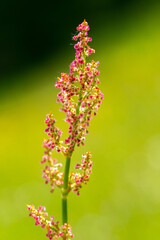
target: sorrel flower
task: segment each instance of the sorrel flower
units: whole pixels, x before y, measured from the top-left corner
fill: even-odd
[[[46,228],[47,232],[46,237],[47,237],[50,239],[48,240],[57,239],[60,237],[64,240],[66,239],[70,239],[74,237],[74,236],[72,233],[70,225],[67,223],[66,223],[60,227],[59,226],[59,221],[53,221],[54,219],[55,218],[51,216],[48,220],[48,213],[44,211],[46,210],[45,207],[41,206],[37,209],[35,209],[34,205],[27,205],[28,210],[32,212],[28,215],[36,220],[35,223],[35,225],[39,225],[43,228]]]
[[[48,114],[45,121],[47,126],[45,130],[49,138],[43,141],[44,155],[40,164],[45,164],[42,177],[45,179],[45,184],[50,183],[51,187],[51,192],[53,192],[55,187],[61,188],[62,200],[62,219],[63,225],[59,227],[59,222],[54,222],[52,217],[48,220],[48,215],[45,211],[45,207],[40,207],[36,210],[33,205],[28,205],[28,209],[31,213],[29,214],[36,220],[35,224],[47,229],[47,236],[50,240],[55,239],[62,238],[63,240],[73,238],[73,235],[70,227],[68,223],[67,206],[67,199],[68,195],[71,190],[79,195],[83,184],[87,184],[89,180],[93,164],[91,160],[92,155],[88,152],[82,155],[81,163],[77,163],[75,167],[75,172],[69,172],[70,166],[71,158],[76,146],[84,145],[85,141],[85,136],[89,133],[88,129],[92,116],[96,115],[99,107],[100,107],[103,96],[99,88],[99,70],[97,70],[99,62],[92,61],[87,63],[86,58],[91,54],[95,52],[87,43],[93,40],[88,35],[89,28],[88,23],[84,20],[77,28],[78,34],[73,37],[73,40],[78,41],[74,46],[76,51],[74,60],[70,66],[70,74],[62,73],[55,85],[56,88],[60,88],[60,92],[58,94],[57,102],[61,103],[60,111],[64,111],[66,114],[65,122],[69,123],[68,137],[63,142],[61,139],[62,133],[55,125],[56,121],[52,113]],[[62,165],[52,156],[54,148],[59,153],[63,154],[66,158],[64,171],[61,170]]]

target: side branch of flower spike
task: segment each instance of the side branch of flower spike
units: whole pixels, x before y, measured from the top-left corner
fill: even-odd
[[[59,172],[61,171],[59,170],[62,166],[62,164],[61,163],[57,163],[57,159],[53,158],[52,156],[52,152],[55,148],[57,151],[58,152],[63,152],[64,148],[62,146],[63,141],[60,141],[60,136],[61,138],[62,133],[56,126],[55,128],[55,123],[56,121],[53,115],[54,114],[48,114],[46,117],[45,124],[46,122],[47,127],[45,130],[49,137],[46,141],[46,138],[43,143],[43,147],[45,148],[44,155],[42,159],[41,164],[46,164],[44,169],[42,177],[45,179],[45,183],[48,184],[50,181],[51,187],[51,192],[53,192],[55,187],[56,186],[60,188],[62,187],[63,183],[63,172]]]
[[[75,173],[71,172],[69,178],[69,183],[70,189],[78,195],[80,195],[80,189],[81,189],[83,184],[87,184],[89,181],[90,175],[92,172],[92,168],[93,162],[91,160],[92,155],[88,152],[85,154],[87,155],[83,154],[82,157],[81,164],[79,163],[76,164],[75,169],[76,170],[78,170],[79,171]]]
[[[70,225],[67,223],[61,226],[59,226],[59,221],[54,221],[54,217],[50,216],[52,217],[48,218],[48,214],[46,211],[45,207],[41,206],[39,206],[37,210],[34,206],[35,205],[27,205],[27,207],[30,212],[29,216],[34,218],[35,220],[35,225],[39,225],[43,228],[46,228],[47,232],[46,237],[50,238],[49,239],[49,240],[56,239],[60,238],[64,240],[71,240],[74,236],[72,233],[72,231]]]

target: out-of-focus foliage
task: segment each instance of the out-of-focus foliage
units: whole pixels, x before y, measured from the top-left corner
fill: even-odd
[[[62,49],[67,48],[70,42],[70,35],[75,33],[76,26],[86,18],[90,24],[91,28],[97,28],[104,23],[112,27],[113,22],[114,23],[126,21],[130,15],[134,14],[134,18],[136,18],[137,13],[141,14],[158,2],[159,0],[100,0],[85,0],[77,1],[73,0],[67,1],[63,0],[59,1],[47,0],[44,4],[43,0],[34,1],[30,0],[1,0],[0,3],[0,76],[6,74],[19,71],[27,66],[31,66],[38,63],[42,63],[49,57],[58,53]],[[12,85],[12,80],[6,82]],[[7,83],[1,82],[1,87]],[[18,78],[13,81],[18,82]]]
[[[104,93],[104,100],[98,115],[91,121],[90,133],[87,137],[85,146],[74,153],[72,163],[80,159],[81,154],[91,150],[94,163],[90,184],[83,188],[79,197],[71,193],[69,200],[69,219],[77,240],[99,239],[114,240],[144,240],[159,240],[160,232],[159,224],[160,220],[160,113],[160,69],[159,65],[160,59],[160,22],[159,7],[150,9],[145,15],[130,19],[124,24],[123,29],[115,28],[105,31],[105,24],[99,29],[91,29],[90,35],[93,39],[92,46],[97,50],[93,58],[100,61],[100,72],[101,88]],[[68,126],[63,120],[65,115],[57,110],[61,106],[55,102],[57,92],[54,86],[56,79],[60,72],[67,71],[68,67],[74,56],[67,51],[44,65],[18,75],[10,76],[10,80],[17,78],[21,79],[21,83],[11,90],[8,88],[6,92],[1,93],[0,131],[1,135],[0,144],[1,148],[0,155],[0,225],[1,239],[10,240],[46,239],[44,230],[34,226],[32,219],[28,218],[28,213],[26,209],[26,204],[45,205],[49,213],[57,218],[61,218],[61,205],[59,192],[57,190],[53,196],[41,177],[41,167],[39,163],[43,154],[42,143],[44,136],[44,121],[46,113],[53,112],[57,120],[57,125],[66,135]],[[31,83],[26,85],[27,80]]]

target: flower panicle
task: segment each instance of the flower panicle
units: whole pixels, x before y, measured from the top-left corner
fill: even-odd
[[[78,34],[73,37],[74,40],[79,42],[74,45],[75,50],[76,48],[75,59],[71,64],[70,69],[70,74],[62,73],[55,85],[56,88],[60,88],[60,92],[58,94],[57,102],[59,102],[63,105],[60,108],[60,110],[65,112],[66,115],[65,122],[69,123],[68,136],[64,141],[64,144],[61,140],[62,133],[55,125],[56,121],[52,113],[47,115],[45,122],[47,126],[45,130],[50,139],[44,140],[43,145],[45,149],[43,158],[41,163],[47,163],[43,172],[43,177],[46,183],[50,182],[51,186],[51,191],[52,193],[55,187],[56,186],[60,188],[63,186],[63,182],[64,172],[61,172],[60,169],[61,165],[56,165],[57,160],[52,158],[52,152],[55,148],[56,151],[61,153],[65,156],[70,156],[74,150],[75,146],[80,146],[85,144],[85,140],[86,136],[89,132],[88,128],[90,124],[90,121],[94,115],[96,115],[99,108],[101,104],[103,98],[103,94],[100,90],[99,85],[100,82],[98,77],[99,75],[99,69],[98,71],[99,62],[92,61],[90,62],[86,62],[86,57],[88,57],[91,53],[95,52],[87,43],[93,40],[88,36],[89,26],[85,19],[77,28]],[[79,189],[81,188],[81,184],[77,185],[78,181],[83,180],[82,182],[88,182],[91,171],[86,175],[87,170],[82,173],[78,173],[72,174],[70,186],[74,189],[77,194],[79,194]]]
[[[90,174],[92,173],[92,169],[93,163],[91,159],[92,155],[91,156],[90,152],[86,152],[88,153],[82,155],[82,159],[81,162],[83,163],[77,163],[74,169],[79,171],[75,173],[71,172],[70,175],[70,182],[69,180],[70,189],[78,195],[80,195],[80,189],[81,189],[83,184],[87,184],[89,182]]]
[[[64,240],[71,240],[74,236],[72,233],[72,231],[70,225],[67,223],[66,223],[61,226],[59,226],[59,221],[54,221],[54,216],[48,217],[48,213],[46,212],[46,208],[42,206],[39,206],[37,210],[34,206],[35,205],[27,205],[28,210],[30,211],[29,216],[34,218],[35,220],[35,225],[40,225],[42,229],[43,228],[47,230],[46,238],[47,237],[50,239],[48,240],[56,239],[60,238]]]
[[[60,141],[61,135],[62,137],[62,133],[56,126],[55,128],[55,123],[56,121],[52,113],[48,114],[47,114],[45,122],[47,126],[47,128],[45,128],[45,131],[49,137],[50,138],[46,141],[45,139],[43,143],[43,147],[45,147],[48,152],[51,152],[55,147],[57,151],[57,152],[61,152],[62,151],[61,147],[62,141]]]
[[[87,57],[96,50],[91,49],[87,42],[92,40],[88,35],[89,28],[88,23],[84,20],[85,21],[76,28],[80,32],[72,38],[79,43],[77,43],[73,46],[76,50],[75,57],[74,61],[70,64],[70,74],[62,73],[55,85],[56,88],[60,88],[60,92],[58,94],[57,102],[61,103],[60,111],[65,111],[66,115],[65,121],[69,123],[69,136],[65,139],[64,143],[67,145],[66,149],[66,153],[73,150],[75,145],[78,146],[84,145],[85,141],[85,136],[89,133],[88,128],[93,115],[97,115],[97,111],[101,104],[102,98],[103,100],[103,95],[98,86],[100,82],[98,77],[100,73],[98,69],[99,63],[92,60],[90,63],[85,62]]]
[[[45,180],[45,182],[47,185],[50,181],[51,188],[50,192],[52,193],[54,190],[55,186],[57,186],[59,188],[61,188],[63,184],[63,172],[59,171],[62,166],[62,164],[57,162],[57,159],[53,158],[52,156],[52,152],[55,148],[58,153],[61,152],[63,153],[64,152],[64,148],[62,145],[63,142],[61,141],[60,140],[62,133],[56,126],[55,128],[55,123],[56,121],[52,113],[49,114],[47,114],[45,122],[47,126],[47,127],[45,130],[45,131],[49,137],[46,141],[46,138],[43,142],[43,147],[45,148],[43,158],[42,156],[41,164],[46,164],[43,170],[42,171],[42,176]]]
[[[78,42],[74,45],[74,49],[76,50],[75,57],[71,64],[69,73],[61,73],[61,77],[58,77],[55,87],[60,89],[60,91],[57,95],[57,102],[61,104],[60,111],[62,111],[66,114],[65,121],[69,124],[68,135],[64,142],[61,141],[62,133],[55,125],[56,121],[52,113],[47,114],[45,122],[46,125],[45,132],[49,138],[43,140],[44,155],[40,163],[45,165],[44,167],[42,176],[45,180],[46,184],[50,183],[51,187],[50,192],[53,192],[56,186],[61,189],[63,206],[63,225],[59,227],[59,221],[54,221],[54,217],[48,218],[48,214],[46,211],[45,207],[41,206],[37,209],[32,205],[27,205],[28,209],[30,212],[29,216],[33,217],[35,220],[35,225],[39,225],[43,228],[46,228],[47,232],[46,236],[51,240],[60,238],[64,240],[69,240],[75,236],[72,233],[71,228],[67,221],[66,204],[66,198],[71,190],[80,196],[80,190],[84,184],[88,184],[92,168],[92,156],[90,152],[82,155],[81,163],[77,163],[75,167],[76,172],[69,173],[70,161],[73,152],[76,146],[79,147],[85,145],[85,138],[89,131],[88,130],[92,117],[96,115],[103,99],[103,94],[100,90],[99,85],[100,84],[99,77],[100,73],[98,69],[99,63],[94,61],[87,62],[87,57],[96,52],[87,44],[92,41],[92,38],[88,36],[88,32],[90,29],[88,24],[85,19],[77,28],[78,33],[73,38],[73,40]],[[66,163],[65,170],[61,172],[62,166],[53,155],[53,150],[60,153],[66,157]]]

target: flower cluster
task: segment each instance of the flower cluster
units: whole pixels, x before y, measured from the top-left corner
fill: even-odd
[[[47,181],[45,181],[46,185],[49,181],[51,185],[51,191],[52,193],[55,187],[55,186],[60,187],[63,185],[63,173],[58,169],[63,166],[62,165],[61,163],[57,163],[57,159],[53,158],[52,156],[52,152],[56,147],[57,152],[59,152],[63,151],[62,142],[60,139],[62,132],[56,127],[54,125],[56,121],[52,114],[48,114],[46,117],[45,124],[46,122],[47,127],[45,130],[49,137],[49,139],[43,141],[43,147],[45,148],[44,155],[42,159],[41,164],[47,163],[43,171],[43,173],[42,177]]]
[[[82,155],[82,162],[81,164],[79,163],[76,164],[75,169],[81,171],[81,172],[72,173],[71,171],[69,180],[70,190],[72,190],[78,195],[80,195],[80,189],[82,188],[82,184],[87,184],[87,183],[89,180],[90,175],[92,171],[92,166],[93,164],[91,160],[92,154],[91,156],[90,152],[87,152],[85,156],[85,154]]]
[[[49,240],[56,239],[60,238],[64,240],[69,240],[75,236],[72,233],[70,225],[67,223],[59,227],[59,221],[54,221],[54,217],[50,217],[48,220],[48,213],[44,211],[46,210],[45,207],[41,206],[37,208],[39,209],[35,209],[34,205],[27,205],[28,209],[30,212],[29,216],[33,217],[36,220],[35,225],[39,225],[43,228],[46,228],[47,232],[46,237],[50,238],[49,239]]]
[[[87,22],[84,19],[84,22],[77,27],[77,29],[79,32],[75,37],[74,35],[73,40],[77,41],[79,38],[80,40],[74,47],[76,50],[75,60],[72,63],[70,69],[70,73],[73,73],[75,69],[74,68],[78,67],[83,64],[85,63],[85,57],[86,57],[95,52],[95,50],[89,47],[87,43],[93,40],[89,37],[88,36],[89,27]]]
[[[48,152],[54,149],[55,147],[58,153],[59,152],[61,151],[61,146],[60,148],[62,141],[61,143],[60,138],[62,134],[62,132],[56,127],[54,125],[56,121],[53,115],[54,114],[47,114],[45,122],[47,126],[47,128],[45,130],[46,133],[48,133],[49,139],[44,141],[44,146],[46,149],[45,155],[46,154],[48,154]]]
[[[45,121],[47,127],[44,131],[48,134],[49,138],[48,140],[44,140],[43,145],[45,149],[43,159],[40,163],[47,163],[43,172],[43,177],[46,181],[46,183],[50,182],[51,186],[51,192],[53,192],[55,186],[62,187],[63,183],[63,179],[64,173],[59,171],[59,167],[61,167],[60,163],[57,164],[57,160],[52,158],[52,150],[56,149],[57,152],[61,152],[65,156],[71,156],[73,151],[76,146],[84,145],[85,137],[88,132],[89,123],[92,118],[92,116],[97,114],[97,111],[101,104],[103,97],[98,85],[100,83],[98,78],[99,72],[97,69],[99,65],[99,62],[91,61],[90,63],[86,63],[86,57],[95,51],[88,46],[88,42],[92,40],[88,35],[89,28],[88,23],[84,20],[85,21],[76,28],[80,32],[72,38],[77,41],[79,38],[79,42],[74,45],[76,50],[75,59],[71,64],[70,69],[70,74],[64,73],[61,74],[61,78],[59,78],[55,85],[56,88],[60,88],[61,90],[58,94],[57,102],[61,102],[62,106],[60,110],[65,112],[66,116],[65,121],[70,124],[68,133],[69,133],[68,137],[64,140],[65,147],[60,140],[62,133],[55,125],[56,120],[52,114],[48,114]],[[70,187],[78,194],[83,182],[86,182],[88,178],[88,174],[82,177],[82,173],[72,173],[72,176],[70,176]],[[81,178],[81,183],[77,184]]]
[[[70,124],[69,131],[69,136],[65,139],[65,143],[67,146],[66,153],[71,153],[74,149],[75,145],[79,146],[82,144],[84,146],[85,136],[88,132],[88,128],[92,115],[96,115],[97,111],[101,104],[102,98],[103,100],[103,95],[100,90],[98,84],[100,83],[98,78],[99,72],[97,69],[99,62],[91,61],[90,63],[86,63],[86,57],[95,52],[95,51],[88,46],[88,42],[92,40],[88,35],[89,28],[88,23],[84,20],[85,21],[76,28],[80,32],[72,38],[77,41],[79,38],[79,42],[75,44],[74,48],[76,49],[75,60],[71,63],[70,70],[70,74],[62,73],[55,85],[56,88],[60,88],[61,90],[58,94],[57,102],[61,102],[63,106],[59,109],[66,113],[66,117],[65,121]]]
[[[69,224],[68,225],[67,206],[67,200],[68,194],[71,190],[79,195],[83,184],[87,184],[89,180],[93,164],[91,160],[92,155],[88,152],[82,156],[81,163],[77,163],[75,167],[76,172],[74,173],[69,171],[70,167],[71,158],[76,146],[84,145],[85,137],[88,133],[88,127],[93,116],[96,115],[103,99],[103,95],[99,87],[100,82],[98,77],[99,75],[99,69],[98,71],[99,62],[92,61],[87,63],[86,58],[91,54],[96,52],[87,44],[93,40],[88,35],[89,28],[88,23],[84,20],[77,28],[78,34],[73,37],[73,40],[78,41],[74,46],[76,51],[74,60],[71,64],[69,74],[63,72],[56,82],[55,87],[60,88],[60,92],[58,94],[57,102],[61,103],[60,111],[65,112],[66,116],[65,120],[69,125],[68,136],[64,141],[61,141],[62,132],[54,125],[56,121],[52,113],[48,114],[45,121],[47,126],[45,131],[49,138],[43,141],[44,153],[41,164],[45,164],[42,177],[44,178],[46,184],[50,183],[52,193],[55,187],[61,188],[62,204],[62,216],[63,225],[59,227],[59,221],[54,221],[54,217],[48,218],[48,214],[45,210],[45,207],[40,206],[37,210],[33,205],[28,205],[28,209],[30,212],[29,216],[33,217],[36,221],[35,224],[47,229],[46,237],[50,240],[60,238],[64,240],[69,240],[74,237]],[[65,156],[66,159],[64,171],[61,171],[62,164],[60,163],[52,156],[53,150],[55,150]]]

